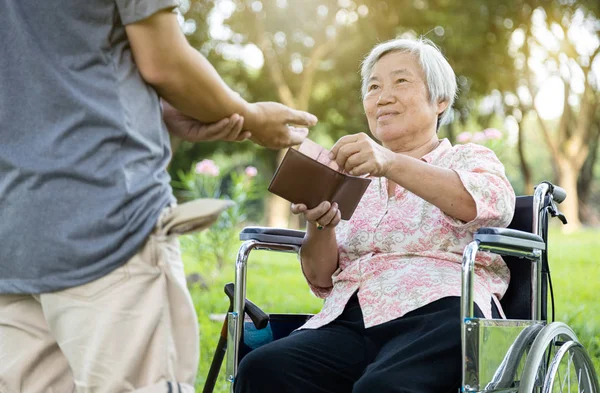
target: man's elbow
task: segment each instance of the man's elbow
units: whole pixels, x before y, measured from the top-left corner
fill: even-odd
[[[172,90],[177,84],[176,78],[178,74],[173,64],[166,64],[158,62],[146,62],[142,64],[138,64],[138,69],[141,76],[144,81],[158,90]]]

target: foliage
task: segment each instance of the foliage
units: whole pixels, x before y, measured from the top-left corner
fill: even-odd
[[[416,36],[425,34],[440,46],[456,70],[461,91],[457,105],[456,117],[466,118],[474,106],[473,96],[486,93],[498,85],[499,75],[511,75],[513,64],[503,55],[512,31],[504,26],[504,19],[517,19],[520,3],[506,0],[486,4],[470,1],[417,1],[411,11],[399,0],[385,2],[377,0],[345,1],[332,0],[288,1],[275,0],[251,1],[235,0],[215,1],[212,11],[205,1],[192,1],[185,17],[200,26],[212,16],[222,13],[223,4],[233,4],[233,10],[224,14],[230,16],[223,21],[224,36],[212,38],[204,28],[189,36],[190,41],[208,57],[228,82],[248,100],[283,100],[282,91],[288,90],[297,105],[305,84],[311,81],[309,101],[306,108],[318,116],[321,122],[311,130],[311,137],[328,146],[343,135],[367,131],[360,95],[360,79],[358,73],[361,60],[376,43],[402,35]],[[255,151],[260,159],[270,163],[272,172],[275,164],[275,153],[247,144],[237,145],[218,143],[210,145],[186,145],[174,158],[172,170],[189,166],[189,156],[204,154],[211,149],[226,151],[234,149]],[[266,63],[259,70],[250,70],[241,60],[230,57],[230,48],[236,46],[244,48],[251,44],[261,49]],[[315,54],[323,47],[325,55],[316,63]],[[275,68],[281,69],[281,80],[275,80]],[[181,167],[179,161],[188,161]]]
[[[236,234],[241,226],[248,218],[246,212],[251,203],[257,200],[259,195],[255,179],[258,173],[257,168],[248,165],[244,170],[233,168],[223,173],[213,160],[206,159],[194,165],[189,171],[178,171],[178,180],[173,183],[178,192],[179,197],[188,200],[203,198],[222,198],[232,200],[236,204],[221,214],[218,220],[209,231],[202,232],[186,239],[189,245],[197,249],[201,257],[205,258],[208,254],[216,260],[218,270],[222,269],[226,260],[230,259],[236,240]]]
[[[498,128],[508,137],[502,152],[508,161],[503,160],[513,173],[511,182],[528,191],[542,170],[544,179],[557,181],[560,174],[553,151],[572,148],[569,137],[579,119],[582,87],[575,82],[567,86],[571,92],[565,100],[570,116],[563,121],[540,122],[535,114],[534,99],[549,76],[577,76],[591,64],[594,53],[582,54],[578,44],[569,34],[570,29],[587,29],[588,33],[597,37],[600,30],[600,3],[592,0],[578,1],[501,0],[492,2],[464,0],[341,0],[186,0],[183,9],[185,24],[195,24],[196,30],[187,30],[189,41],[211,61],[228,84],[249,101],[274,100],[311,111],[319,117],[319,124],[311,129],[310,137],[328,148],[342,135],[368,131],[360,97],[359,69],[361,60],[376,43],[399,36],[425,36],[438,44],[457,74],[459,93],[455,106],[453,123],[441,129],[440,135],[454,142],[457,135],[464,131]],[[277,162],[277,152],[260,148],[248,142],[238,144],[214,142],[191,145],[184,142],[175,155],[170,170],[172,174],[187,168],[202,155],[251,152],[265,173],[273,173]],[[586,165],[586,181],[580,181],[580,193],[594,203],[599,174],[594,165]],[[257,68],[246,65],[246,51],[252,48],[260,53],[265,63]],[[597,80],[592,93],[586,94],[586,102],[598,104],[599,93]],[[575,155],[595,155],[599,149],[585,149],[591,143],[582,143]],[[589,127],[591,135],[600,133],[600,116],[596,115]],[[554,148],[546,146],[553,141],[564,141]],[[577,189],[569,192],[575,197]]]

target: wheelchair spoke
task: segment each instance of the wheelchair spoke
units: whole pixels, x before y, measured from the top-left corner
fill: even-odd
[[[560,393],[563,393],[564,381],[563,377],[562,379],[561,377],[561,373],[560,366],[557,370],[558,380],[559,381]]]

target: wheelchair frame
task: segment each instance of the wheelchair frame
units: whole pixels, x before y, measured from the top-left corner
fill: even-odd
[[[558,366],[567,354],[571,354],[569,360],[585,372],[582,380],[586,388],[585,393],[600,393],[597,376],[590,359],[574,332],[567,325],[558,322],[548,323],[545,310],[545,279],[542,274],[543,258],[547,245],[542,237],[546,231],[548,211],[553,216],[558,216],[565,222],[556,205],[566,198],[564,190],[546,181],[536,187],[533,197],[533,220],[531,233],[518,230],[502,228],[482,228],[474,234],[474,240],[464,249],[462,261],[461,327],[462,373],[461,392],[516,392],[520,393],[551,392],[556,380]],[[501,255],[521,258],[531,262],[530,319],[492,319],[474,318],[473,292],[475,259],[478,251],[490,252]],[[263,250],[293,253],[298,253],[303,241],[305,231],[273,228],[249,227],[240,232],[240,240],[244,241],[237,254],[233,303],[226,320],[227,332],[227,365],[226,378],[231,384],[231,393],[237,372],[244,327],[244,312],[247,308],[246,294],[248,258],[252,250]],[[559,348],[550,363],[549,350],[554,347]]]

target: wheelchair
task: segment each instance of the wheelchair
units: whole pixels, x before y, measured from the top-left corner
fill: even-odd
[[[556,206],[567,197],[563,189],[548,182],[544,182],[535,187],[534,196],[517,196],[514,217],[508,228],[480,228],[474,235],[474,240],[464,249],[462,261],[461,330],[462,362],[462,379],[460,392],[495,392],[540,393],[563,392],[600,393],[598,378],[590,357],[572,329],[564,323],[554,322],[553,295],[547,256],[548,224],[550,217],[557,217],[565,224],[566,220]],[[228,284],[225,289],[231,303],[203,392],[211,393],[223,359],[227,357],[226,378],[230,383],[232,392],[239,362],[252,348],[286,336],[306,322],[312,315],[300,314],[266,314],[245,298],[247,281],[247,261],[251,250],[264,250],[293,253],[298,253],[304,237],[304,231],[261,227],[246,227],[240,234],[241,246],[236,258],[235,284]],[[490,252],[501,255],[511,271],[510,286],[501,301],[507,319],[491,319],[475,318],[473,295],[475,257],[478,252]],[[552,299],[552,318],[548,318],[548,293]],[[251,317],[251,321],[246,321],[245,316]]]

